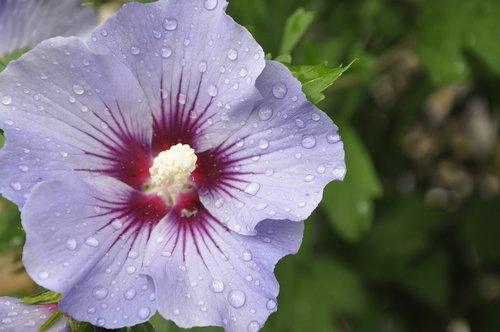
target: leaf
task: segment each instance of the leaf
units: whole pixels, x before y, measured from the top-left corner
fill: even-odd
[[[40,294],[33,296],[29,296],[22,298],[22,302],[25,304],[52,304],[57,303],[62,299],[62,295],[58,293],[51,291],[47,291]]]
[[[357,241],[371,227],[373,216],[373,199],[382,194],[382,189],[375,171],[373,167],[371,159],[365,147],[354,131],[349,126],[344,126],[341,131],[341,135],[345,148],[347,173],[343,182],[335,182],[329,185],[325,189],[321,206],[328,215],[332,226],[344,239],[351,241]]]
[[[16,50],[1,57],[0,58],[0,72],[4,70],[8,64],[8,63],[17,59],[29,50],[29,48],[24,48],[22,49]]]
[[[95,327],[92,325],[88,323],[84,322],[80,322],[75,320],[70,317],[68,319],[70,327],[71,332],[99,332],[104,331],[104,329]]]
[[[334,83],[352,64],[355,60],[351,62],[351,63],[344,67],[330,68],[327,62],[314,66],[290,66],[289,68],[294,76],[302,83],[302,89],[305,94],[311,103],[316,104],[323,100],[325,97],[322,92]]]
[[[131,327],[126,327],[119,330],[121,332],[155,332],[155,330],[151,324],[147,323],[143,323],[143,324],[136,325]]]
[[[52,314],[52,315],[45,323],[41,325],[38,331],[39,332],[43,332],[48,330],[60,319],[64,316],[63,313],[58,310]]]
[[[306,11],[302,8],[298,8],[287,20],[285,27],[284,33],[280,49],[280,54],[290,54],[302,37],[314,19],[315,13]]]

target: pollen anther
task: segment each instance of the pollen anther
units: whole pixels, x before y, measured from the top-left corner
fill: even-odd
[[[169,205],[173,204],[177,195],[186,188],[190,188],[189,177],[196,167],[197,157],[194,150],[189,145],[179,143],[166,150],[161,152],[153,161],[153,165],[149,170],[151,178],[149,186],[150,190],[165,198]]]

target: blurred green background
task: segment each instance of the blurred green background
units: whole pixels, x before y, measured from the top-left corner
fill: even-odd
[[[288,62],[292,57],[292,65],[322,65],[326,60],[333,68],[356,61],[325,93],[326,98],[317,105],[332,117],[339,127],[345,146],[348,172],[344,182],[330,184],[325,191],[323,202],[307,222],[304,242],[298,255],[287,257],[280,262],[276,271],[281,287],[278,312],[272,315],[262,331],[279,332],[393,331],[460,332],[500,331],[500,144],[498,136],[498,118],[500,107],[500,1],[471,0],[230,0],[229,13],[241,24],[247,26],[257,40],[271,56]],[[6,295],[32,294],[36,290],[23,272],[19,257],[23,237],[15,207],[3,200],[0,207],[0,293]],[[159,332],[181,330],[157,316],[151,322]],[[214,328],[199,328],[192,331],[222,331]]]

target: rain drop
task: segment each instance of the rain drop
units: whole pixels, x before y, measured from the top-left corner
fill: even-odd
[[[307,182],[311,182],[313,181],[315,177],[313,175],[309,174],[305,176],[304,181]]]
[[[2,97],[1,101],[3,105],[7,105],[6,106],[11,104],[12,102],[12,97],[8,95],[6,95]]]
[[[297,127],[302,129],[303,127],[304,129],[305,125],[304,121],[298,118],[295,121]]]
[[[22,184],[19,182],[11,182],[10,186],[11,186],[13,190],[18,191],[20,191],[22,188]]]
[[[164,29],[168,31],[172,31],[176,29],[178,24],[176,19],[172,17],[168,17],[163,20],[163,24],[162,24]]]
[[[270,299],[267,303],[266,305],[267,309],[272,310],[274,310],[276,307],[276,302],[272,299]]]
[[[126,272],[129,274],[131,274],[135,273],[136,269],[134,266],[129,266],[126,268]]]
[[[108,294],[108,290],[104,287],[100,286],[96,286],[93,290],[93,295],[96,299],[101,300],[106,298]]]
[[[258,332],[260,328],[260,324],[256,321],[251,321],[248,326],[247,328],[248,332]]]
[[[244,250],[242,254],[242,256],[243,260],[247,262],[252,260],[252,253],[250,251],[246,250]]]
[[[114,229],[117,230],[121,228],[122,228],[123,224],[122,223],[119,219],[114,219],[111,224]]]
[[[333,131],[329,133],[326,138],[328,143],[332,144],[336,143],[340,141],[340,137],[336,131]]]
[[[78,95],[82,95],[85,92],[83,88],[79,85],[73,85],[73,92]]]
[[[318,166],[316,171],[320,174],[324,174],[326,170],[326,169],[323,165],[319,165],[321,166]]]
[[[316,113],[313,113],[311,116],[311,117],[313,121],[319,121],[320,119],[320,115]]]
[[[140,54],[140,49],[138,47],[132,46],[130,50],[130,51],[133,55],[137,55]]]
[[[223,292],[224,288],[224,283],[220,280],[214,279],[216,280],[213,280],[210,286],[211,290],[215,293],[219,293]]]
[[[238,51],[236,49],[232,48],[228,50],[227,56],[230,60],[235,61],[238,57]]]
[[[345,176],[346,170],[344,166],[343,165],[339,165],[333,169],[332,174],[336,179],[343,178]]]
[[[205,61],[201,61],[199,65],[199,71],[203,73],[207,71],[207,63]]]
[[[310,149],[316,146],[316,140],[314,136],[310,135],[304,135],[301,142],[302,146],[307,149]]]
[[[68,239],[66,243],[66,247],[67,249],[72,251],[76,249],[77,245],[77,243],[75,239]]]
[[[150,309],[146,307],[141,307],[143,308],[140,308],[137,314],[137,315],[140,319],[145,320],[150,316]]]
[[[283,99],[286,95],[288,91],[287,87],[286,86],[283,82],[279,82],[275,84],[272,89],[272,92],[275,98],[279,99]]]
[[[204,7],[208,10],[213,10],[217,7],[218,1],[216,0],[205,0],[204,5]]]
[[[235,308],[239,308],[243,306],[245,304],[246,300],[246,294],[239,290],[231,290],[228,295],[228,300],[231,306],[233,306]]]
[[[162,47],[160,51],[162,57],[166,59],[167,58],[169,58],[172,54],[172,49],[168,47]]]
[[[253,182],[251,183],[249,183],[244,190],[244,191],[247,195],[254,196],[256,195],[260,188],[260,184]]]
[[[93,247],[97,247],[99,245],[99,241],[95,238],[93,237],[89,237],[85,242],[88,246]]]
[[[258,114],[259,118],[263,121],[267,121],[268,120],[272,117],[273,113],[273,109],[271,107],[267,106],[263,106],[258,109]]]
[[[98,319],[97,317],[96,324],[96,325],[101,327],[105,325],[106,323],[105,319],[101,317],[99,317]]]
[[[263,149],[267,149],[269,146],[269,141],[265,139],[261,139],[259,142],[259,148],[265,150]]]
[[[208,90],[208,94],[213,97],[217,96],[218,92],[218,88],[215,85],[211,84],[210,86],[209,84]]]
[[[39,273],[38,276],[40,280],[44,280],[48,279],[49,275],[49,273],[45,271],[43,271]]]

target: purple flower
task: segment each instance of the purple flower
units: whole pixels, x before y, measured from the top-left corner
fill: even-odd
[[[89,33],[97,24],[97,16],[91,8],[81,8],[81,0],[66,0],[62,1],[58,0],[2,0],[0,3],[0,56],[22,49],[33,47],[43,40],[57,36],[67,36],[74,35],[81,36]]]
[[[0,191],[22,208],[23,225],[27,233],[24,260],[27,270],[37,283],[64,295],[59,309],[80,320],[111,328],[137,324],[148,319],[156,310],[182,327],[217,325],[232,331],[257,331],[276,308],[278,285],[272,270],[279,259],[298,250],[302,237],[304,220],[319,203],[324,186],[332,180],[343,178],[345,171],[343,147],[336,127],[329,118],[306,100],[299,83],[282,64],[264,60],[263,51],[247,31],[225,14],[226,0],[164,0],[150,4],[130,3],[95,32],[87,43],[75,38],[57,38],[44,42],[8,67],[0,76],[0,121],[6,134],[6,145],[0,156]]]
[[[37,332],[42,325],[57,311],[57,304],[51,304],[31,305],[23,304],[19,299],[7,297],[0,297],[0,331],[8,331]],[[70,331],[67,319],[63,316],[52,325],[46,332],[68,332]]]

